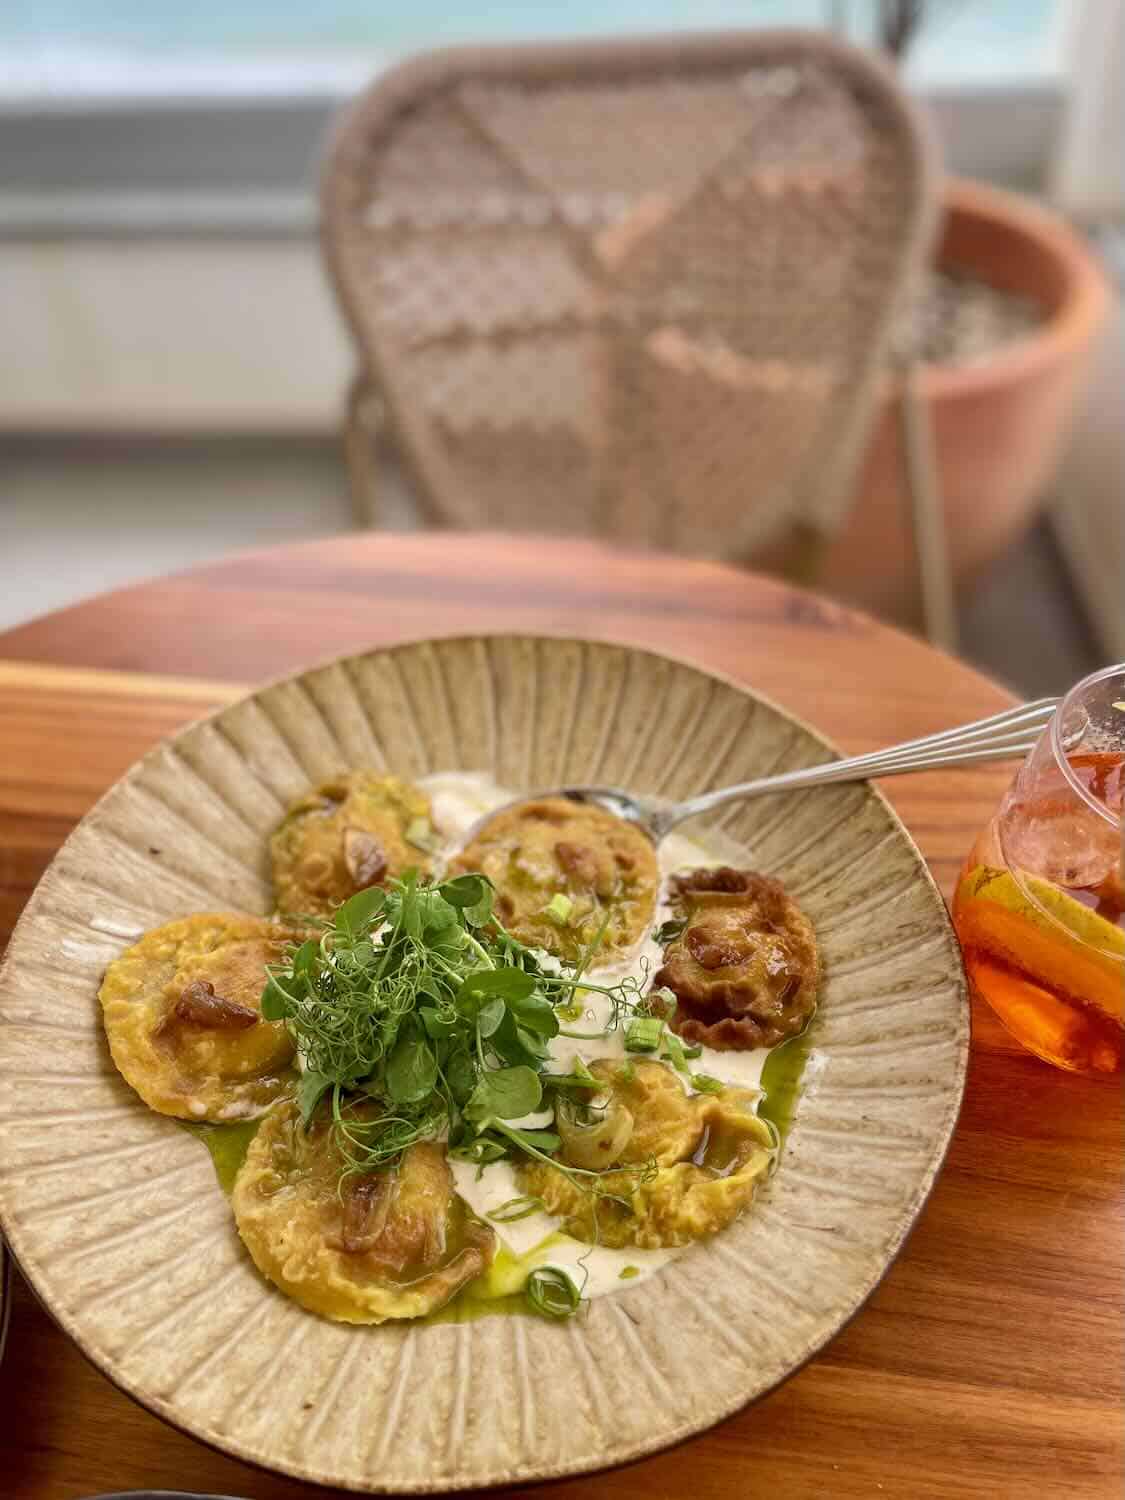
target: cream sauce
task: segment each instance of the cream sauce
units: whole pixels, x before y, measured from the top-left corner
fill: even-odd
[[[537,1265],[552,1265],[569,1273],[587,1299],[620,1290],[654,1273],[683,1250],[612,1249],[586,1244],[559,1233],[559,1220],[543,1212],[507,1224],[493,1224],[501,1241],[526,1271]],[[460,849],[471,826],[480,817],[515,799],[517,795],[479,773],[440,773],[419,782],[431,797],[433,825],[443,841],[443,856],[447,858]],[[588,1064],[600,1058],[624,1058],[623,1028],[610,1028],[612,1007],[606,996],[587,991],[583,994],[584,1015],[564,1025],[563,1030],[596,1034],[588,1037],[558,1036],[551,1042],[551,1071],[568,1072],[577,1056]],[[512,1163],[503,1160],[481,1168],[469,1163],[450,1161],[457,1190],[479,1217],[485,1218],[522,1193]],[[704,835],[699,841],[673,832],[662,841],[658,852],[663,891],[671,875],[689,869],[745,861],[745,851],[721,835]],[[704,1047],[700,1056],[689,1064],[692,1070],[747,1089],[760,1089],[762,1070],[771,1049],[727,1053]],[[614,982],[631,975],[644,983],[660,965],[663,952],[651,933],[672,914],[668,901],[660,899],[648,933],[633,953],[612,964],[592,967],[588,976],[592,982]],[[549,1128],[554,1116],[548,1110],[514,1123],[525,1128]]]

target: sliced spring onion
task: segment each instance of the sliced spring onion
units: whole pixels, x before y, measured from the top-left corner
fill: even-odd
[[[602,1084],[592,1077],[584,1077],[576,1070],[569,1074],[544,1074],[540,1075],[542,1085],[545,1089],[549,1088],[578,1090],[586,1094],[592,1091],[597,1091],[603,1088]]]
[[[556,1120],[566,1163],[587,1171],[604,1169],[617,1163],[633,1134],[635,1117],[616,1097],[611,1097],[604,1109],[591,1110],[564,1095],[560,1100]]]
[[[546,907],[545,912],[557,925],[564,926],[568,923],[573,910],[574,903],[569,897],[562,893],[556,893]]]
[[[626,1265],[619,1273],[619,1279],[630,1279],[640,1275],[640,1267],[633,1265]]]
[[[523,1195],[508,1200],[487,1214],[488,1218],[495,1222],[504,1224],[518,1221],[538,1212],[545,1211],[544,1201],[539,1197],[531,1195]]]
[[[723,1082],[709,1075],[699,1073],[691,1074],[691,1085],[697,1092],[709,1094],[718,1094],[724,1091],[725,1086]]]
[[[664,1021],[656,1016],[637,1016],[630,1020],[626,1029],[624,1040],[624,1051],[635,1053],[653,1053],[659,1051],[664,1031]]]
[[[686,1075],[690,1072],[686,1059],[687,1055],[684,1047],[678,1036],[669,1031],[664,1036],[664,1055],[670,1059],[677,1072]]]
[[[527,1301],[533,1310],[543,1316],[556,1319],[564,1319],[572,1316],[577,1312],[581,1299],[579,1288],[567,1273],[559,1268],[551,1266],[542,1266],[531,1271],[525,1284],[524,1293]]]
[[[419,817],[412,820],[405,829],[405,838],[409,843],[425,852],[434,853],[440,846],[440,841],[437,837],[429,820],[424,817]]]

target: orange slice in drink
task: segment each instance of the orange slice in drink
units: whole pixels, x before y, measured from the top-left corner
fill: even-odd
[[[962,945],[992,957],[1080,1004],[1091,1005],[1120,1023],[1125,1019],[1125,932],[1049,882],[1036,877],[1025,877],[1026,892],[1010,873],[979,865],[962,876],[955,898],[956,927]]]

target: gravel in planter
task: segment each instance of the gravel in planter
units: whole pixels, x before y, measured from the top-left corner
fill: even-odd
[[[894,356],[945,366],[964,366],[985,362],[997,349],[1027,336],[1046,320],[1042,307],[1032,299],[994,287],[969,274],[944,270],[929,270],[897,319],[892,337]]]

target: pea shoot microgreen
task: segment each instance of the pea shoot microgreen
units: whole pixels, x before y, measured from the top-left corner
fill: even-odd
[[[451,1156],[482,1166],[518,1151],[539,1156],[569,1173],[571,1169],[549,1157],[560,1143],[553,1131],[523,1129],[514,1123],[543,1107],[545,1094],[593,1087],[592,1076],[580,1062],[572,1074],[549,1074],[549,1043],[560,1031],[560,1014],[570,1019],[579,987],[610,997],[613,1026],[636,1006],[641,986],[635,978],[599,986],[582,977],[593,956],[593,944],[576,964],[555,965],[508,933],[494,911],[492,884],[481,874],[463,874],[437,884],[422,884],[412,870],[386,887],[362,891],[345,902],[319,933],[292,949],[286,963],[270,968],[261,1003],[264,1017],[288,1024],[303,1066],[297,1101],[306,1125],[326,1099],[347,1174],[388,1168],[415,1141],[446,1136]],[[348,1107],[365,1098],[378,1106],[362,1112]]]
[[[669,918],[652,931],[652,938],[662,946],[666,946],[681,936],[688,924],[686,918]]]

